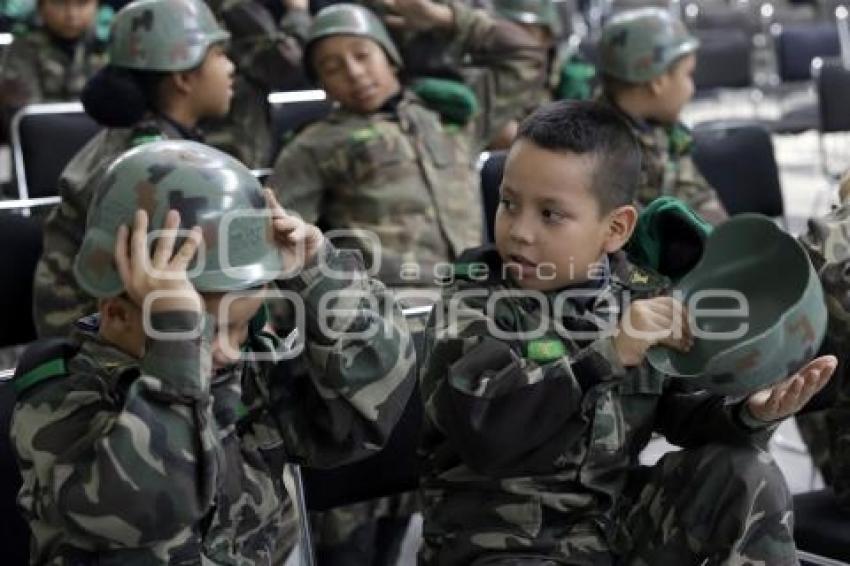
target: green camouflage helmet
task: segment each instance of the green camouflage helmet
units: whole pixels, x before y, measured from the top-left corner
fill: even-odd
[[[683,353],[662,347],[652,348],[647,355],[649,362],[658,370],[668,375],[684,379],[692,387],[730,396],[745,395],[767,387],[797,371],[815,356],[825,335],[827,322],[827,310],[821,285],[804,249],[793,237],[780,229],[769,219],[760,215],[747,214],[737,216],[716,228],[709,237],[704,255],[694,269],[676,285],[691,313],[695,342],[689,353]],[[709,308],[717,311],[712,317],[707,312]],[[729,291],[740,294],[736,300]]]
[[[167,72],[183,71],[195,68],[202,63],[211,45],[229,40],[230,34],[219,26],[208,6],[200,0],[137,0],[127,5],[116,14],[113,24],[108,52],[110,64],[117,67],[140,70]]]
[[[538,25],[546,27],[554,36],[560,32],[560,24],[552,0],[493,0],[493,7],[496,13],[509,20],[524,24]]]
[[[316,72],[313,68],[311,52],[317,41],[326,37],[334,35],[352,35],[368,37],[378,43],[384,50],[390,62],[398,68],[402,67],[403,63],[399,52],[383,24],[373,12],[367,8],[355,4],[341,3],[325,7],[317,13],[310,26],[304,49],[305,70],[310,77],[315,80]]]
[[[204,241],[188,273],[197,291],[218,292],[248,289],[261,285],[275,278],[282,270],[280,253],[271,242],[270,219],[261,185],[244,165],[223,152],[196,142],[181,140],[169,140],[145,144],[126,152],[112,163],[95,189],[95,195],[88,216],[85,237],[74,264],[74,273],[81,287],[94,297],[110,297],[121,293],[124,287],[114,263],[115,236],[120,225],[131,225],[137,209],[147,210],[151,231],[163,226],[166,214],[171,209],[179,210],[181,217],[181,229],[189,230],[197,224],[201,227]]]
[[[672,16],[665,10],[658,8],[642,8],[622,12],[616,15],[604,26],[599,42],[599,69],[602,74],[630,83],[645,83],[662,74],[676,61],[683,56],[695,52],[699,46],[699,40],[690,34],[680,20]]]

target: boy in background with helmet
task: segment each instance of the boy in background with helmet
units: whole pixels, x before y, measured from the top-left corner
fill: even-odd
[[[728,217],[716,192],[698,171],[691,157],[692,141],[690,131],[678,121],[682,110],[694,94],[693,74],[699,40],[690,35],[682,23],[667,11],[657,8],[645,8],[617,13],[604,27],[599,41],[597,70],[602,84],[602,99],[621,112],[628,120],[641,146],[642,154],[641,180],[637,194],[637,203],[643,207],[659,196],[670,195],[680,199],[709,222],[716,225]]]
[[[462,250],[481,241],[482,232],[478,174],[475,165],[480,151],[511,117],[537,76],[544,54],[523,29],[456,1],[447,5],[425,0],[398,0],[388,4],[387,22],[412,29],[442,31],[452,50],[485,59],[487,67],[486,94],[477,100],[468,89],[443,84],[418,94],[402,86],[398,77],[404,65],[385,27],[370,10],[350,3],[328,6],[315,17],[306,43],[304,65],[336,105],[330,115],[305,129],[281,151],[269,182],[283,205],[325,229],[345,229],[350,235],[345,245],[363,250],[368,265],[378,264],[378,277],[388,285],[402,287],[434,287],[436,266],[455,259]],[[355,233],[376,235],[378,242]],[[374,251],[377,242],[381,246],[379,257]]]
[[[101,179],[74,272],[85,291],[99,298],[97,315],[78,321],[72,350],[50,364],[24,357],[14,382],[18,397],[11,432],[24,481],[19,500],[33,533],[32,563],[92,564],[226,564],[279,565],[294,543],[293,510],[282,481],[285,462],[332,466],[375,453],[384,445],[413,388],[414,351],[402,314],[384,285],[367,277],[355,253],[335,250],[317,228],[285,213],[242,164],[215,149],[188,141],[164,141],[143,145],[119,157]],[[274,280],[305,315],[297,327],[305,350],[293,359],[277,336],[265,331],[264,291]]]
[[[62,201],[50,214],[45,224],[44,250],[36,270],[34,286],[34,318],[39,336],[65,336],[78,318],[93,310],[95,303],[78,285],[70,269],[84,234],[86,217],[94,183],[113,159],[129,148],[157,139],[202,139],[196,124],[204,117],[226,115],[230,107],[234,67],[223,50],[230,35],[219,26],[203,0],[140,0],[129,4],[116,14],[109,45],[109,64],[90,80],[83,95],[83,103],[90,116],[107,127],[82,148],[68,164],[60,177],[58,190]]]

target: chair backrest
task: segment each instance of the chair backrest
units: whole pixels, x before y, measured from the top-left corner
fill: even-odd
[[[3,563],[12,566],[24,566],[28,564],[29,550],[29,529],[18,509],[16,501],[22,482],[9,435],[12,415],[16,396],[10,381],[0,381],[0,538],[3,542]]]
[[[11,213],[3,212],[0,217],[0,264],[5,267],[0,278],[0,310],[3,314],[3,323],[0,327],[0,347],[24,344],[37,338],[32,316],[32,291],[35,269],[42,252],[42,230],[38,219]]]
[[[703,123],[695,127],[693,157],[697,166],[708,181],[717,191],[722,202],[730,214],[749,212],[760,213],[770,217],[781,217],[784,213],[780,179],[770,134],[764,126],[753,122],[732,122]]]
[[[801,551],[830,559],[833,561],[819,562],[813,560],[812,563],[837,564],[845,564],[850,562],[850,512],[843,510],[839,507],[835,493],[830,488],[796,495],[793,499],[794,515],[794,537],[797,548]]]
[[[695,87],[699,91],[720,88],[743,88],[752,86],[753,82],[752,63],[752,43],[749,36],[740,29],[720,29],[698,30],[697,34],[700,39],[700,45],[697,55],[697,60],[694,76]]]
[[[19,198],[44,197],[58,194],[57,184],[62,171],[72,158],[102,127],[85,113],[80,102],[29,105],[20,110],[13,119],[11,126],[11,139],[15,176],[17,181]]]
[[[403,413],[396,425],[387,444],[378,454],[354,463],[330,469],[301,468],[307,506],[311,510],[325,510],[340,506],[413,490],[418,487],[421,467],[418,449],[424,416],[424,410],[417,381]],[[424,328],[431,309],[418,308],[405,311],[405,315],[413,328],[412,334],[417,357],[417,366],[424,360]]]
[[[819,63],[814,65],[814,70],[818,100],[819,130],[824,133],[850,131],[850,104],[848,104],[848,93],[850,93],[850,70],[846,69],[839,58],[821,59]]]
[[[811,79],[811,65],[814,58],[819,57],[832,57],[840,55],[840,49],[837,28],[833,22],[806,22],[802,23],[785,24],[780,27],[775,36],[775,41],[777,61],[777,69],[779,76],[783,82],[806,81]]]
[[[499,202],[499,191],[502,179],[505,161],[507,155],[507,151],[493,151],[481,167],[480,176],[482,203],[484,210],[485,238],[488,243],[494,242],[495,236],[494,225],[496,212]]]
[[[302,91],[279,92],[271,93],[268,98],[270,105],[273,144],[272,153],[272,162],[275,161],[280,150],[289,137],[305,126],[322,118],[328,114],[332,106],[322,90],[306,90]]]

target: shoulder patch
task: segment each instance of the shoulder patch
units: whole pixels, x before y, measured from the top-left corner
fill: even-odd
[[[548,339],[539,339],[528,342],[526,346],[526,357],[529,359],[538,363],[545,363],[550,362],[567,355],[566,348],[563,342],[559,339],[553,338]]]
[[[53,378],[67,375],[67,367],[64,358],[55,358],[44,363],[21,375],[14,378],[12,385],[18,395],[40,383]]]
[[[356,130],[351,133],[349,137],[350,141],[355,142],[365,142],[375,138],[379,135],[376,129],[372,127],[367,127]]]
[[[164,135],[158,134],[154,134],[146,132],[136,135],[132,138],[130,143],[131,147],[135,147],[149,143],[158,141],[162,141],[166,139]]]

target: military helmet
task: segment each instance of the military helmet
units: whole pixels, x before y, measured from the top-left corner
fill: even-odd
[[[259,286],[275,278],[282,270],[280,253],[270,241],[271,235],[270,219],[261,185],[244,165],[223,152],[196,142],[181,140],[168,140],[149,143],[127,151],[111,164],[96,187],[88,216],[85,237],[74,264],[74,273],[81,287],[94,297],[106,297],[118,295],[124,287],[113,260],[116,234],[120,225],[131,225],[137,209],[146,209],[150,220],[150,230],[160,229],[170,208],[178,210],[181,216],[181,229],[189,230],[197,224],[202,228],[204,242],[189,269],[189,276],[198,291],[209,292],[241,290]]]
[[[603,28],[599,42],[599,69],[602,74],[630,83],[645,83],[662,74],[680,57],[695,52],[699,45],[699,40],[688,32],[683,23],[665,10],[658,8],[642,8],[622,12],[613,16]]]
[[[110,64],[117,67],[140,70],[167,72],[183,71],[195,68],[202,63],[210,46],[228,40],[231,35],[220,27],[208,6],[202,0],[137,0],[127,5],[116,14],[112,27],[108,52]]]
[[[560,32],[560,24],[552,0],[493,0],[493,7],[496,13],[509,20],[524,24],[539,25],[546,27],[554,36]]]
[[[651,348],[647,355],[650,364],[666,375],[680,378],[691,387],[731,396],[748,394],[767,387],[797,371],[815,356],[825,335],[827,322],[827,313],[822,287],[803,247],[790,235],[781,230],[767,217],[746,213],[733,218],[716,228],[709,237],[704,254],[698,264],[675,287],[689,308],[695,340],[691,350],[685,353],[662,347]]]
[[[363,36],[371,39],[378,43],[384,50],[390,62],[400,69],[403,65],[402,59],[398,50],[382,22],[378,18],[374,12],[360,5],[345,3],[341,3],[325,7],[317,13],[310,26],[304,48],[304,58],[306,73],[315,80],[317,74],[313,68],[311,57],[311,51],[317,41],[326,37],[336,35],[350,35]]]

